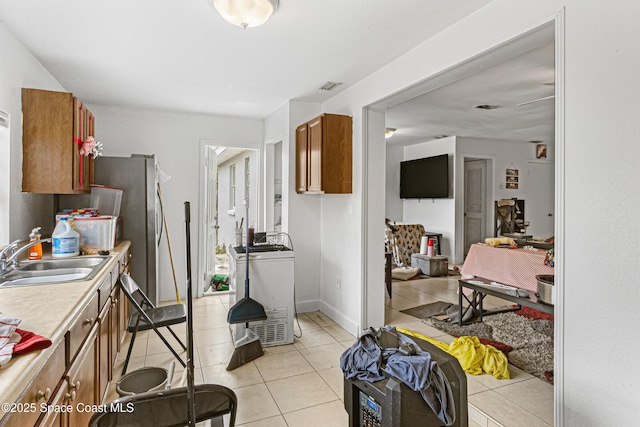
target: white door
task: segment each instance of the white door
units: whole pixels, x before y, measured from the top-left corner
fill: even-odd
[[[525,221],[529,222],[527,229],[527,234],[531,235],[535,238],[547,238],[554,235],[554,215],[555,205],[554,201],[555,189],[554,164],[546,163],[530,162],[528,165],[527,188],[527,197],[525,213]]]
[[[206,207],[206,213],[204,217],[204,224],[206,232],[205,258],[204,290],[206,291],[211,278],[215,274],[216,254],[216,247],[218,244],[218,231],[219,227],[217,214],[218,210],[217,165],[217,160],[216,147],[212,146],[208,146],[206,151],[205,168],[206,177],[205,181]]]
[[[465,178],[465,188],[464,192],[465,196],[464,207],[464,255],[466,256],[471,245],[480,241],[483,241],[486,236],[486,174],[487,164],[486,160],[470,160],[464,162],[465,168],[464,176]]]

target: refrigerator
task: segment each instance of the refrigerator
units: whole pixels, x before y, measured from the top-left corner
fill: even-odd
[[[130,264],[131,276],[153,303],[157,304],[159,295],[158,272],[159,244],[162,231],[162,214],[158,194],[158,180],[157,163],[155,155],[146,155],[134,154],[129,157],[109,157],[99,156],[95,161],[95,171],[94,180],[95,184],[119,188],[123,190],[120,213],[122,220],[122,240],[131,240],[130,255]]]
[[[122,231],[120,239],[131,241],[130,254],[130,268],[132,277],[153,303],[157,305],[159,294],[158,274],[159,244],[162,232],[163,219],[158,192],[158,167],[155,155],[133,154],[129,157],[110,157],[100,156],[95,159],[94,168],[94,184],[118,188],[123,190],[120,213],[122,220]],[[90,194],[82,195],[58,195],[55,210],[92,207]]]

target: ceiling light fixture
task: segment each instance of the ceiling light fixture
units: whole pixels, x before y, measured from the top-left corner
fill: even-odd
[[[385,129],[385,138],[387,139],[393,136],[393,135],[396,130],[395,128],[391,128],[389,127]]]
[[[245,29],[249,27],[256,27],[264,24],[277,9],[279,4],[279,0],[213,0],[213,6],[226,21],[234,25],[239,26]]]

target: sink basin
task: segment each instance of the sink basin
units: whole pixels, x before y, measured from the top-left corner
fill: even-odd
[[[69,268],[89,268],[93,269],[95,267],[101,268],[108,260],[110,256],[90,256],[86,257],[80,257],[68,258],[52,259],[33,261],[25,261],[20,264],[19,271],[45,271]]]
[[[103,257],[85,257],[62,259],[54,259],[38,261],[32,261],[26,262],[20,265],[19,269],[10,272],[0,276],[0,287],[26,286],[47,284],[85,280],[91,280],[101,269],[110,257],[107,256]]]

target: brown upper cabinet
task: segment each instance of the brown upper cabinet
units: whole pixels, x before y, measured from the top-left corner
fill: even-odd
[[[23,167],[22,192],[53,194],[71,194],[88,193],[93,182],[93,157],[80,154],[81,144],[94,134],[95,119],[84,104],[70,93],[22,88],[23,135]]]
[[[331,114],[323,114],[299,126],[296,130],[296,192],[308,194],[347,194],[352,192],[352,118],[348,116]]]

